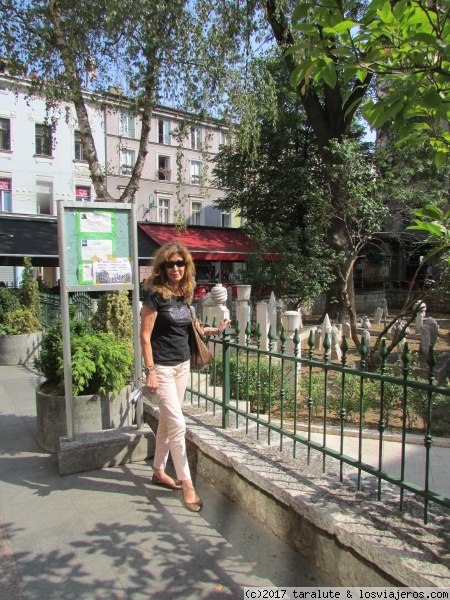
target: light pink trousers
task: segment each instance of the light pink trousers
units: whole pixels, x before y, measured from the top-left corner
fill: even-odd
[[[170,450],[175,469],[177,478],[181,480],[190,480],[191,476],[186,453],[185,433],[186,429],[184,416],[181,409],[190,371],[190,360],[174,366],[155,365],[158,383],[160,417],[156,437],[156,445],[153,465],[154,469],[165,470]]]

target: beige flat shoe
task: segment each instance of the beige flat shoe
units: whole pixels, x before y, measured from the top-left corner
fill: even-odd
[[[160,479],[154,475],[152,477],[152,484],[158,486],[173,490],[181,490],[182,488],[182,482],[179,480],[173,480],[173,483],[167,482]]]
[[[187,502],[183,492],[183,500],[186,507],[189,511],[194,512],[199,512],[201,511],[203,506],[203,502],[199,499],[193,502]]]

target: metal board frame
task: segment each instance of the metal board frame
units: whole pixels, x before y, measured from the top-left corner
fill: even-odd
[[[133,301],[133,327],[134,337],[135,387],[139,385],[139,374],[141,370],[141,354],[139,340],[140,307],[139,302],[139,275],[136,208],[134,204],[103,202],[78,202],[57,200],[58,243],[60,272],[60,287],[65,389],[67,424],[67,440],[75,441],[73,402],[72,373],[69,316],[69,292],[78,291],[93,291],[104,292],[118,290],[131,290]],[[129,262],[131,272],[125,283],[84,283],[79,271],[86,265],[86,273],[89,269],[89,262],[94,263],[99,257],[89,260],[89,253],[83,253],[82,245],[85,240],[91,241],[94,247],[97,240],[102,253],[106,249],[111,251],[108,255],[104,255],[104,262],[113,267],[118,258]],[[136,408],[137,426],[141,427],[143,419],[142,403]],[[91,223],[86,228],[80,227],[80,220],[84,214]],[[94,217],[99,217],[99,230],[95,231],[96,226]]]

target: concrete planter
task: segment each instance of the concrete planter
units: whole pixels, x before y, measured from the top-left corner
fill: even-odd
[[[0,365],[4,366],[11,365],[25,364],[32,362],[33,358],[38,357],[42,339],[42,332],[36,332],[36,333],[12,335],[0,337]]]
[[[108,394],[106,395],[98,394],[74,397],[74,424],[75,438],[78,434],[96,432],[109,429],[115,429],[132,425],[132,412],[128,403],[128,399],[132,390],[132,386],[127,386],[117,395]],[[36,390],[37,434],[37,440],[40,447],[50,453],[57,453],[59,449],[59,441],[61,437],[67,436],[66,405],[64,396],[56,396],[48,394],[44,391],[45,383],[38,386]]]

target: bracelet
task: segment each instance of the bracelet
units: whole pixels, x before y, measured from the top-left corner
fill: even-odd
[[[147,375],[152,371],[154,371],[156,370],[154,366],[149,366],[151,367],[145,367],[143,370],[144,374]]]

